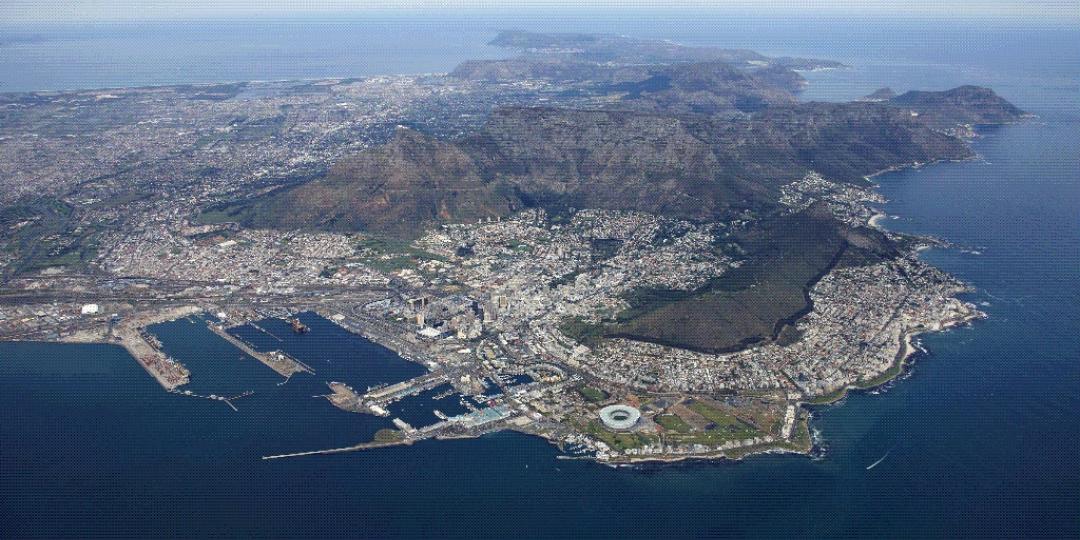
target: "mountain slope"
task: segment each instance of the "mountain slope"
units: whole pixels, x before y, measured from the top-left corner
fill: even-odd
[[[367,230],[405,237],[418,234],[425,228],[446,221],[468,221],[508,215],[517,208],[518,202],[514,197],[502,195],[497,187],[483,181],[472,158],[455,145],[439,141],[414,131],[402,128],[388,144],[351,156],[336,163],[325,178],[271,194],[247,203],[244,211],[236,213],[240,222],[249,227],[312,228],[344,231]]]
[[[600,332],[609,337],[621,337],[708,352],[725,352],[737,350],[752,344],[776,339],[786,327],[813,309],[808,293],[820,278],[837,266],[867,264],[896,257],[896,247],[881,232],[861,227],[851,227],[835,220],[825,206],[812,206],[801,212],[766,221],[736,240],[748,253],[748,262],[692,292],[655,290],[639,291],[630,298],[632,308],[619,316],[619,321]]]
[[[889,104],[910,109],[930,118],[935,123],[946,126],[959,124],[978,125],[1013,123],[1023,117],[1024,112],[1011,103],[997,95],[992,89],[967,85],[940,92],[918,91],[910,91],[890,99]]]
[[[371,231],[401,236],[419,234],[419,227],[505,215],[524,206],[541,206],[556,212],[570,207],[633,210],[696,220],[724,219],[744,210],[766,212],[775,206],[779,187],[814,170],[834,180],[861,183],[865,175],[905,163],[970,157],[970,151],[961,140],[939,132],[901,109],[874,103],[831,104],[814,103],[777,107],[734,119],[702,115],[670,115],[621,110],[583,110],[517,107],[496,110],[479,132],[458,142],[442,142],[410,130],[401,130],[390,143],[347,158],[334,165],[328,177],[239,204],[246,210],[233,209],[236,219],[247,226]]]

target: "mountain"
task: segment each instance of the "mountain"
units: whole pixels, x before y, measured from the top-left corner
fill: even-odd
[[[781,187],[814,171],[833,181],[866,186],[866,175],[904,164],[968,158],[973,153],[961,138],[948,134],[960,122],[1003,122],[1018,118],[1023,113],[988,89],[963,87],[943,92],[911,92],[890,98],[885,90],[875,93],[875,100],[846,103],[799,103],[750,69],[735,68],[724,61],[602,69],[595,84],[621,96],[607,108],[507,107],[495,109],[480,128],[460,139],[445,142],[411,129],[399,129],[391,141],[337,161],[325,177],[215,209],[216,213],[250,227],[360,231],[408,239],[435,225],[509,215],[522,207],[541,207],[555,214],[586,208],[639,211],[697,221],[742,219],[748,226],[722,240],[742,253],[742,264],[693,291],[638,289],[627,297],[630,308],[606,324],[578,324],[568,334],[579,338],[620,337],[710,352],[734,351],[756,343],[793,338],[793,323],[813,309],[808,291],[833,268],[889,260],[900,251],[881,231],[842,223],[821,203],[792,214],[779,202]],[[589,69],[576,62],[553,62],[544,67],[576,78]],[[751,95],[770,96],[770,100],[740,107],[737,98]],[[764,67],[767,76],[784,78],[786,68]]]
[[[692,219],[715,219],[731,209],[753,209],[772,204],[779,187],[814,170],[836,180],[860,183],[864,176],[898,164],[970,157],[970,151],[962,141],[934,131],[902,111],[881,105],[812,103],[773,108],[735,119],[697,115],[676,116],[615,110],[587,111],[553,108],[509,108],[496,111],[478,135],[465,143],[493,180],[509,183],[534,199],[575,206],[644,211]]]
[[[906,108],[928,117],[929,121],[941,126],[1001,124],[1015,122],[1024,116],[1024,112],[988,88],[967,85],[940,92],[922,91],[910,91],[891,99],[887,102],[894,106]]]
[[[905,111],[882,104],[853,102],[849,103],[808,103],[782,107],[771,107],[751,116],[747,120],[722,123],[711,130],[712,135],[721,139],[719,145],[727,151],[732,165],[746,170],[762,182],[772,178],[791,178],[793,173],[817,172],[829,179],[860,184],[865,176],[887,168],[918,162],[923,163],[939,160],[956,160],[970,158],[973,154],[962,140],[941,132]]]
[[[885,87],[877,90],[859,99],[859,101],[879,102],[888,101],[897,96],[891,88]]]
[[[340,160],[325,178],[234,204],[226,212],[244,225],[259,227],[359,230],[402,236],[418,234],[423,226],[506,215],[523,206],[541,206],[556,212],[572,207],[635,210],[695,220],[723,219],[747,210],[765,212],[776,207],[779,187],[814,170],[836,181],[862,183],[865,175],[905,163],[970,157],[970,151],[962,141],[935,130],[906,111],[875,103],[826,104],[811,103],[772,107],[736,118],[695,114],[676,115],[626,110],[580,110],[559,108],[515,107],[497,109],[477,133],[455,142],[440,141],[411,130],[400,130],[391,142]]]
[[[740,69],[723,62],[714,61],[695,63],[657,66],[648,71],[648,79],[608,86],[608,90],[623,91],[627,92],[617,106],[625,108],[682,114],[688,113],[713,114],[728,111],[752,112],[770,106],[796,103],[795,94],[806,81],[798,74],[785,68]]]
[[[578,89],[593,93],[622,95],[616,107],[679,113],[691,112],[709,114],[725,111],[750,112],[771,105],[795,103],[795,95],[806,82],[796,71],[780,66],[741,68],[722,61],[621,66],[596,64],[559,56],[525,56],[511,59],[470,61],[461,64],[449,75],[462,79],[495,82],[541,79],[559,83],[574,83]]]
[[[579,110],[522,107],[501,109],[494,113],[479,134],[463,142],[491,180],[514,188],[526,202],[556,210],[568,207],[618,209],[637,209],[662,214],[701,218],[722,213],[740,190],[734,182],[719,178],[719,164],[709,145],[692,134],[685,123],[674,117],[629,111]]]
[[[825,205],[817,204],[798,213],[779,216],[762,222],[752,229],[733,238],[747,254],[747,263],[726,273],[694,291],[662,290],[638,290],[628,299],[632,307],[618,316],[618,322],[591,331],[595,334],[652,342],[687,349],[717,353],[739,350],[749,345],[777,339],[785,329],[813,308],[808,292],[823,276],[836,267],[869,264],[897,256],[896,246],[880,232],[866,227],[852,227],[835,220]]]
[[[322,229],[340,231],[377,231],[391,236],[406,237],[416,235],[425,228],[447,221],[461,222],[508,215],[520,205],[516,197],[502,194],[499,188],[481,179],[475,160],[455,145],[437,140],[412,130],[400,128],[389,143],[343,159],[333,166],[326,177],[232,205],[224,211],[245,226],[292,229]]]

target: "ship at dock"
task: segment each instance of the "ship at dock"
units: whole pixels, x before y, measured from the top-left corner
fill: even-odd
[[[299,320],[298,318],[293,318],[289,320],[292,331],[297,334],[304,334],[309,332],[310,328]]]

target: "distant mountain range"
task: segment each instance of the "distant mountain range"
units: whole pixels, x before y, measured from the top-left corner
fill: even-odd
[[[780,58],[771,58],[750,50],[690,46],[663,40],[643,39],[609,34],[539,33],[516,31],[504,31],[491,41],[490,45],[516,49],[528,54],[559,56],[587,62],[602,64],[660,64],[682,62],[700,62],[719,61],[731,64],[761,65],[768,64],[800,69],[813,69],[843,67],[841,63],[835,61],[784,57]]]

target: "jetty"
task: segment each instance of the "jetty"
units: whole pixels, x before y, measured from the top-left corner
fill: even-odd
[[[421,376],[391,385],[372,390],[362,397],[366,401],[381,404],[389,403],[410,395],[415,395],[427,390],[440,386],[449,382],[446,372],[432,372]]]
[[[319,397],[324,397],[336,407],[349,412],[371,412],[362,403],[359,395],[349,386],[342,382],[327,382],[327,386],[332,390],[331,394],[325,395]]]
[[[118,344],[125,348],[138,362],[164,389],[171,391],[189,382],[190,373],[184,365],[162,352],[160,341],[146,330],[148,326],[188,316],[201,311],[197,306],[183,306],[155,312],[138,314],[113,325],[110,330]]]
[[[295,373],[304,372],[315,374],[314,370],[302,362],[282,351],[278,350],[267,352],[259,352],[242,340],[228,333],[223,326],[208,322],[208,327],[215,333],[246,354],[255,358],[284,377],[289,377]]]
[[[267,330],[255,322],[250,322],[249,325],[259,331],[271,337],[280,342],[284,341],[280,337]]]

